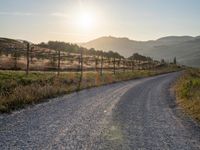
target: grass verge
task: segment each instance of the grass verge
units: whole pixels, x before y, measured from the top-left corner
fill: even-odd
[[[140,70],[132,72],[123,72],[114,74],[110,72],[105,72],[102,77],[98,73],[92,72],[88,72],[84,73],[83,78],[80,84],[80,73],[62,73],[58,76],[54,73],[31,72],[27,77],[24,72],[4,71],[0,71],[0,113],[10,112],[17,109],[23,108],[27,105],[30,105],[45,101],[49,98],[53,98],[54,97],[83,89],[112,83],[127,80],[143,77],[146,77],[160,74],[170,72],[176,71],[179,69],[175,66],[170,66],[161,68],[157,70]]]
[[[182,76],[176,83],[175,88],[177,100],[177,103],[182,107],[185,112],[200,123],[200,70],[198,69],[187,69]]]

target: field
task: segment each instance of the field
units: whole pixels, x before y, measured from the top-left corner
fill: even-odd
[[[177,101],[178,103],[188,115],[192,116],[192,118],[200,122],[200,70],[196,69],[189,69],[187,70],[186,70],[183,76],[177,81],[176,86],[175,85],[176,91]]]
[[[125,58],[117,53],[110,51],[108,52],[100,51],[93,49],[88,49],[71,44],[62,42],[55,42],[41,43],[40,45],[36,45],[25,42],[21,42],[14,40],[2,38],[4,39],[0,39],[0,69],[3,71],[0,71],[0,112],[8,112],[25,107],[26,105],[30,105],[44,101],[49,98],[54,97],[83,89],[121,81],[143,77],[174,71],[180,69],[177,65],[170,63],[156,61],[151,58],[136,54],[129,58]]]
[[[49,98],[55,97],[61,95],[87,88],[93,87],[116,82],[127,80],[144,77],[151,76],[158,74],[175,71],[180,69],[172,65],[170,66],[152,70],[140,70],[121,72],[117,72],[115,75],[111,72],[104,72],[102,76],[97,72],[84,72],[81,80],[81,73],[78,72],[62,73],[58,76],[56,73],[52,72],[44,73],[46,72],[30,72],[28,76],[24,72],[20,71],[1,71],[0,74],[0,112],[9,112],[16,109],[23,108],[27,105],[34,104],[44,101]]]

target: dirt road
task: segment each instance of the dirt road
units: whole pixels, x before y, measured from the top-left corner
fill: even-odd
[[[181,73],[171,73],[168,74],[118,83],[90,89],[75,93],[66,96],[53,99],[48,102],[24,109],[9,115],[0,115],[0,149],[50,149],[136,149],[170,149],[191,150],[200,149],[200,127],[189,118],[182,113],[180,109],[176,106],[174,98],[170,91],[170,86]]]

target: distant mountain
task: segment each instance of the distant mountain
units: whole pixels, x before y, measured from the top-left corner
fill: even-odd
[[[107,37],[103,37],[81,44],[81,46],[83,46],[87,48],[93,48],[101,50],[109,51],[110,50],[115,51],[127,57],[131,56],[134,53],[138,53],[143,55],[152,57],[159,60],[163,58],[170,61],[171,60],[175,57],[177,57],[177,61],[182,64],[194,67],[200,67],[200,36],[196,37],[186,36],[170,36],[161,38],[157,40],[145,41],[139,41],[131,40],[127,38],[118,38],[109,36]]]

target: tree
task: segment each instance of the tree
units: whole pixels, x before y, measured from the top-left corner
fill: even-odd
[[[80,53],[80,51],[83,51],[84,54],[94,55],[98,56],[102,56],[103,55],[104,57],[117,58],[125,58],[119,54],[119,53],[111,51],[107,52],[103,52],[102,50],[96,50],[93,48],[89,49],[79,46],[76,44],[67,43],[58,41],[50,41],[46,43],[42,43],[38,44],[39,47],[46,48],[50,49],[55,50],[66,52],[76,53]]]
[[[165,64],[165,60],[163,59],[161,59],[161,64]]]
[[[152,59],[152,58],[141,55],[137,53],[134,53],[133,55],[129,57],[130,60],[134,60],[147,61],[151,61]]]
[[[173,63],[176,64],[177,64],[176,57],[174,57]]]

